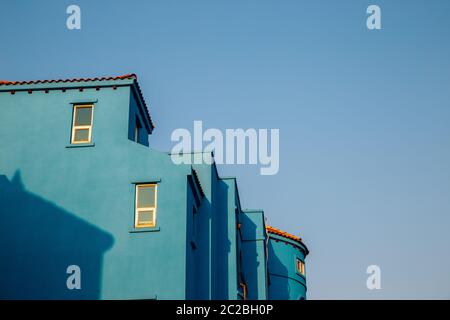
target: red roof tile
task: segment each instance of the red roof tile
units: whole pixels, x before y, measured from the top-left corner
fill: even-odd
[[[301,238],[286,232],[276,228],[270,226],[266,226],[266,230],[270,233],[276,234],[299,242],[302,242],[302,240]]]

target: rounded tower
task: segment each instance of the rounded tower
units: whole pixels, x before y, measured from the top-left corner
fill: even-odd
[[[309,250],[300,238],[276,228],[267,225],[266,229],[268,234],[268,260],[269,288],[268,292],[270,300],[302,300],[306,299],[306,293],[307,289],[306,282],[305,259],[309,252]]]

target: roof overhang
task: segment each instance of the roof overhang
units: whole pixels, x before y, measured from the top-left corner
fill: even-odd
[[[13,95],[15,92],[26,91],[37,91],[62,90],[87,89],[98,89],[106,87],[118,88],[116,87],[130,86],[133,94],[138,103],[144,112],[145,118],[145,124],[150,133],[152,132],[155,126],[152,120],[147,106],[135,74],[127,74],[122,76],[106,77],[84,78],[61,79],[51,80],[12,81],[0,80],[0,92],[11,92]]]

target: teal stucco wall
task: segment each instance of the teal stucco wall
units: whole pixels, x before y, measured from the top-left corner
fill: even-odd
[[[268,254],[268,265],[270,281],[269,290],[269,300],[302,300],[306,299],[306,293],[307,289],[306,282],[306,271],[304,276],[297,271],[296,264],[296,260],[299,259],[304,262],[308,252],[306,247],[298,242],[276,234],[269,233]]]
[[[241,227],[243,242],[243,251],[242,249],[244,268],[244,275],[248,288],[248,299],[253,300],[264,300],[268,299],[268,277],[267,260],[268,256],[267,247],[267,237],[263,210],[244,210],[242,217],[242,227]]]
[[[2,194],[1,219],[15,226],[9,229],[2,223],[2,245],[0,264],[6,269],[2,274],[2,296],[18,298],[26,297],[53,298],[123,298],[127,299],[162,298],[185,298],[187,183],[187,166],[173,166],[169,156],[132,141],[128,138],[130,111],[130,100],[135,105],[131,86],[103,87],[99,90],[92,88],[66,90],[34,91],[30,94],[26,91],[17,91],[14,95],[7,92],[0,93],[1,115],[0,138],[0,168],[3,181],[12,190],[17,190],[19,184],[24,192],[15,192],[14,200]],[[134,227],[134,182],[154,182],[158,182],[158,209],[157,224],[160,231],[135,232]],[[76,102],[94,102],[93,146],[72,147],[70,143],[72,106]],[[42,278],[54,278],[60,285],[60,290],[48,292],[44,287],[37,285],[29,290],[15,290],[13,294],[8,290],[16,285],[9,280],[20,278],[20,274],[35,274],[37,271]],[[64,266],[74,264],[80,266],[82,275],[82,290],[68,290],[65,286],[67,275]],[[65,230],[72,230],[72,220],[84,225],[79,227],[74,242],[78,239],[86,243],[77,248],[78,255],[72,256],[63,244],[69,241]],[[44,267],[26,262],[39,255],[38,261],[45,261]],[[49,205],[58,216],[52,221],[47,214]],[[36,236],[36,241],[23,243],[22,237]],[[50,235],[48,242],[40,242],[40,234]],[[37,205],[36,198],[42,199],[42,205]],[[161,277],[161,270],[171,276]]]
[[[153,150],[148,138],[154,127],[135,76],[116,79],[93,79],[64,82],[41,82],[0,85],[0,299],[242,299],[245,284],[248,299],[268,299],[274,291],[285,290],[276,280],[269,291],[269,271],[276,275],[282,267],[270,263],[271,249],[279,260],[290,265],[285,253],[274,244],[269,245],[262,210],[242,210],[236,179],[220,177],[215,164],[174,164],[169,153]],[[136,183],[157,183],[157,210],[156,227],[134,229],[135,187]],[[71,134],[73,105],[83,103],[94,104],[92,143],[81,145],[71,145]],[[81,271],[81,289],[69,290],[65,284],[69,275],[66,271],[69,265],[78,265]],[[279,293],[278,297],[296,297],[302,293]],[[138,139],[134,137],[136,120],[141,124]],[[197,156],[213,157],[209,154],[191,154]]]

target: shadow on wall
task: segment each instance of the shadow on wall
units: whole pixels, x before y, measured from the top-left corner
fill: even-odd
[[[205,196],[201,201],[196,214],[191,211],[194,204],[188,201],[188,217],[186,227],[186,244],[187,248],[186,252],[187,256],[186,273],[186,300],[205,300],[210,298],[209,294],[210,284],[210,268],[209,264],[210,258],[210,250],[209,241],[212,206]]]
[[[269,240],[268,247],[268,257],[269,263],[268,267],[269,277],[269,300],[288,300],[292,299],[289,281],[289,275],[288,270],[281,260],[278,257],[272,243],[275,240]]]
[[[215,206],[213,209],[211,218],[213,226],[212,233],[212,269],[214,270],[213,291],[212,299],[219,300],[234,299],[233,292],[237,295],[236,290],[230,289],[229,268],[229,261],[231,253],[231,242],[229,238],[228,225],[229,224],[228,217],[229,210],[228,201],[228,197],[221,197],[218,195],[227,195],[229,191],[229,188],[227,184],[221,180],[218,180],[217,189],[213,202]],[[234,289],[238,288],[236,283]]]
[[[111,247],[114,241],[110,234],[83,220],[53,203],[27,191],[22,183],[20,171],[17,171],[10,182],[5,175],[0,175],[0,299],[100,299],[101,274],[103,254]],[[70,275],[66,272],[69,265],[76,265],[80,267],[81,273],[81,289],[68,290],[66,282]]]
[[[260,267],[261,260],[264,261],[264,256],[258,255],[258,242],[260,241],[254,240],[258,238],[257,232],[257,228],[256,224],[251,221],[244,213],[242,217],[243,228],[245,228],[245,235],[251,240],[244,240],[242,244],[243,259],[243,270],[242,270],[244,282],[247,284],[248,288],[247,287],[248,292],[247,299],[252,300],[258,300],[260,291],[266,288],[259,288],[265,284],[263,283],[259,283],[258,279],[258,275]],[[262,255],[265,253],[261,252]]]

